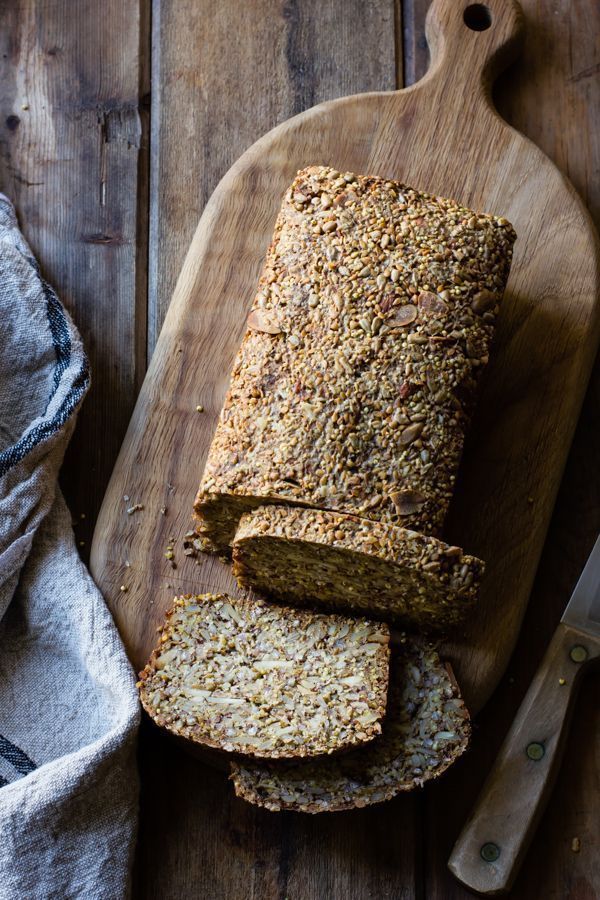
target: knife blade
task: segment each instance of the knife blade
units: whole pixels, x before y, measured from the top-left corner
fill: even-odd
[[[569,601],[561,618],[561,622],[574,628],[584,631],[589,631],[595,635],[600,635],[600,535],[599,535]]]
[[[500,894],[510,890],[551,791],[560,763],[575,698],[584,673],[591,663],[600,660],[600,539],[599,535],[535,677],[520,707],[472,812],[455,844],[448,863],[450,870],[461,883],[480,894]]]

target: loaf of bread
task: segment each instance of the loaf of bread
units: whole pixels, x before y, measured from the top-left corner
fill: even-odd
[[[284,198],[244,338],[233,368],[230,386],[206,464],[195,506],[199,531],[206,548],[227,554],[241,515],[261,504],[284,503],[333,510],[434,535],[440,532],[450,500],[480,372],[486,365],[496,317],[510,267],[514,232],[507,220],[481,214],[383,178],[365,177],[312,166],[299,173]]]
[[[233,570],[241,587],[253,589],[270,598],[295,605],[351,611],[383,618],[392,624],[428,630],[443,630],[465,619],[476,599],[485,564],[456,547],[401,527],[373,522],[359,517],[315,510],[271,505],[258,508],[242,517],[233,542]]]
[[[341,756],[290,763],[232,762],[232,778],[237,796],[273,811],[292,810],[310,813],[332,812],[361,807],[391,799],[399,793],[413,789],[442,774],[467,748],[470,732],[469,718],[454,680],[433,648],[415,638],[392,654],[389,707],[382,735],[366,746]]]
[[[258,601],[208,594],[176,598],[161,631],[160,640],[138,682],[142,704],[156,723],[178,736],[225,751],[266,758],[306,757],[337,752],[370,741],[381,732],[381,721],[385,714],[389,671],[389,629],[385,624],[335,615],[330,616],[280,607]]]

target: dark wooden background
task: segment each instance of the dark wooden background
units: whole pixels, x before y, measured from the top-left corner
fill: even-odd
[[[271,126],[317,102],[349,93],[400,87],[418,79],[428,67],[424,27],[426,0],[60,0],[0,0],[0,186],[16,203],[23,228],[44,269],[83,332],[95,377],[63,469],[63,482],[85,558],[103,494],[186,251],[206,200],[223,173],[245,148]],[[317,817],[265,813],[235,800],[225,779],[144,727],[141,739],[142,809],[134,888],[136,898],[231,900],[353,900],[393,898],[441,900],[469,897],[446,872],[446,859],[600,528],[600,368],[597,364],[583,409],[523,631],[505,678],[476,724],[473,749],[439,784],[376,809]],[[573,181],[600,227],[600,5],[597,0],[523,0],[528,39],[521,62],[504,75],[496,90],[497,105],[508,121],[539,144]],[[600,895],[599,777],[600,741],[600,677],[584,685],[558,784],[512,897],[523,899],[592,900]],[[571,850],[574,837],[580,838],[580,852]]]

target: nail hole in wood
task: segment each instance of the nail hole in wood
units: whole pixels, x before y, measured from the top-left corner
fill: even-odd
[[[491,13],[488,7],[482,4],[471,4],[464,10],[463,19],[466,26],[473,31],[483,31],[488,29],[492,23],[492,18]]]

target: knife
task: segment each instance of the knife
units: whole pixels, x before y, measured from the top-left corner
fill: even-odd
[[[448,864],[450,871],[466,887],[480,894],[501,894],[510,890],[547,801],[559,767],[574,701],[585,670],[600,658],[600,535],[590,555],[536,675],[520,707],[472,812],[453,849]]]

